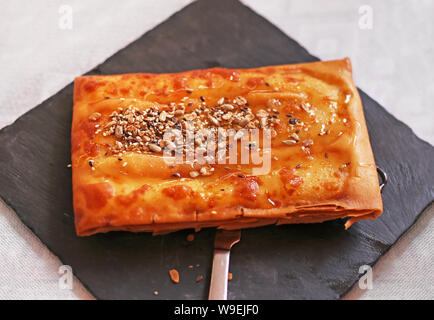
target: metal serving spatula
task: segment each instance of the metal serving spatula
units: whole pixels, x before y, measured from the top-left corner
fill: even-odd
[[[230,250],[232,246],[240,241],[241,235],[241,230],[217,230],[216,232],[214,248],[214,254],[209,295],[209,300],[227,300],[228,274],[229,266]]]

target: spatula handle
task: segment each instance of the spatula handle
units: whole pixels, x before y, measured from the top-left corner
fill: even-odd
[[[230,254],[230,250],[215,249],[214,254],[212,270],[210,287],[209,296],[209,300],[227,300],[228,276],[229,262]]]

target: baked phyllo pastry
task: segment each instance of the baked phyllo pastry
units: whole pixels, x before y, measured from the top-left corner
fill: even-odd
[[[161,234],[187,228],[217,227],[224,229],[237,229],[275,224],[314,223],[340,218],[347,218],[346,227],[359,220],[379,217],[383,209],[376,168],[358,92],[352,80],[350,59],[333,61],[263,67],[252,69],[229,69],[217,68],[170,74],[130,74],[103,76],[82,76],[75,79],[72,133],[72,156],[73,200],[77,235],[83,236],[115,230],[146,231]]]

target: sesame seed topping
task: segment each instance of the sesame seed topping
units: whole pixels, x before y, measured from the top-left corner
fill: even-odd
[[[107,154],[121,155],[128,151],[161,153],[166,146],[174,150],[178,143],[182,145],[187,136],[183,129],[189,129],[197,131],[208,130],[214,136],[219,128],[239,130],[243,128],[251,129],[260,128],[272,128],[280,122],[277,110],[270,112],[263,109],[259,109],[256,113],[248,106],[247,99],[241,96],[233,98],[233,103],[228,103],[229,99],[222,97],[218,100],[216,105],[209,106],[204,101],[187,112],[184,103],[171,103],[164,105],[151,106],[146,109],[141,109],[131,106],[124,108],[120,107],[111,113],[106,124],[101,125],[101,134],[105,137],[113,135],[116,139],[112,145],[108,144]],[[171,141],[164,141],[164,132],[172,129],[179,130],[180,136]],[[204,145],[202,139],[195,139],[195,145],[207,149],[211,146],[207,141]],[[185,142],[183,149],[186,151]],[[242,138],[242,134],[236,138]]]

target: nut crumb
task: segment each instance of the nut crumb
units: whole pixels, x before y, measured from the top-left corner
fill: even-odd
[[[231,281],[233,277],[232,273],[229,272],[228,275],[228,281]]]
[[[188,234],[187,237],[187,241],[192,242],[194,239],[194,234]]]
[[[170,271],[169,269],[169,274],[172,281],[172,282],[177,283],[179,283],[179,272],[175,269],[171,269]]]
[[[157,295],[160,293],[158,291],[153,291],[155,292],[152,294]]]

